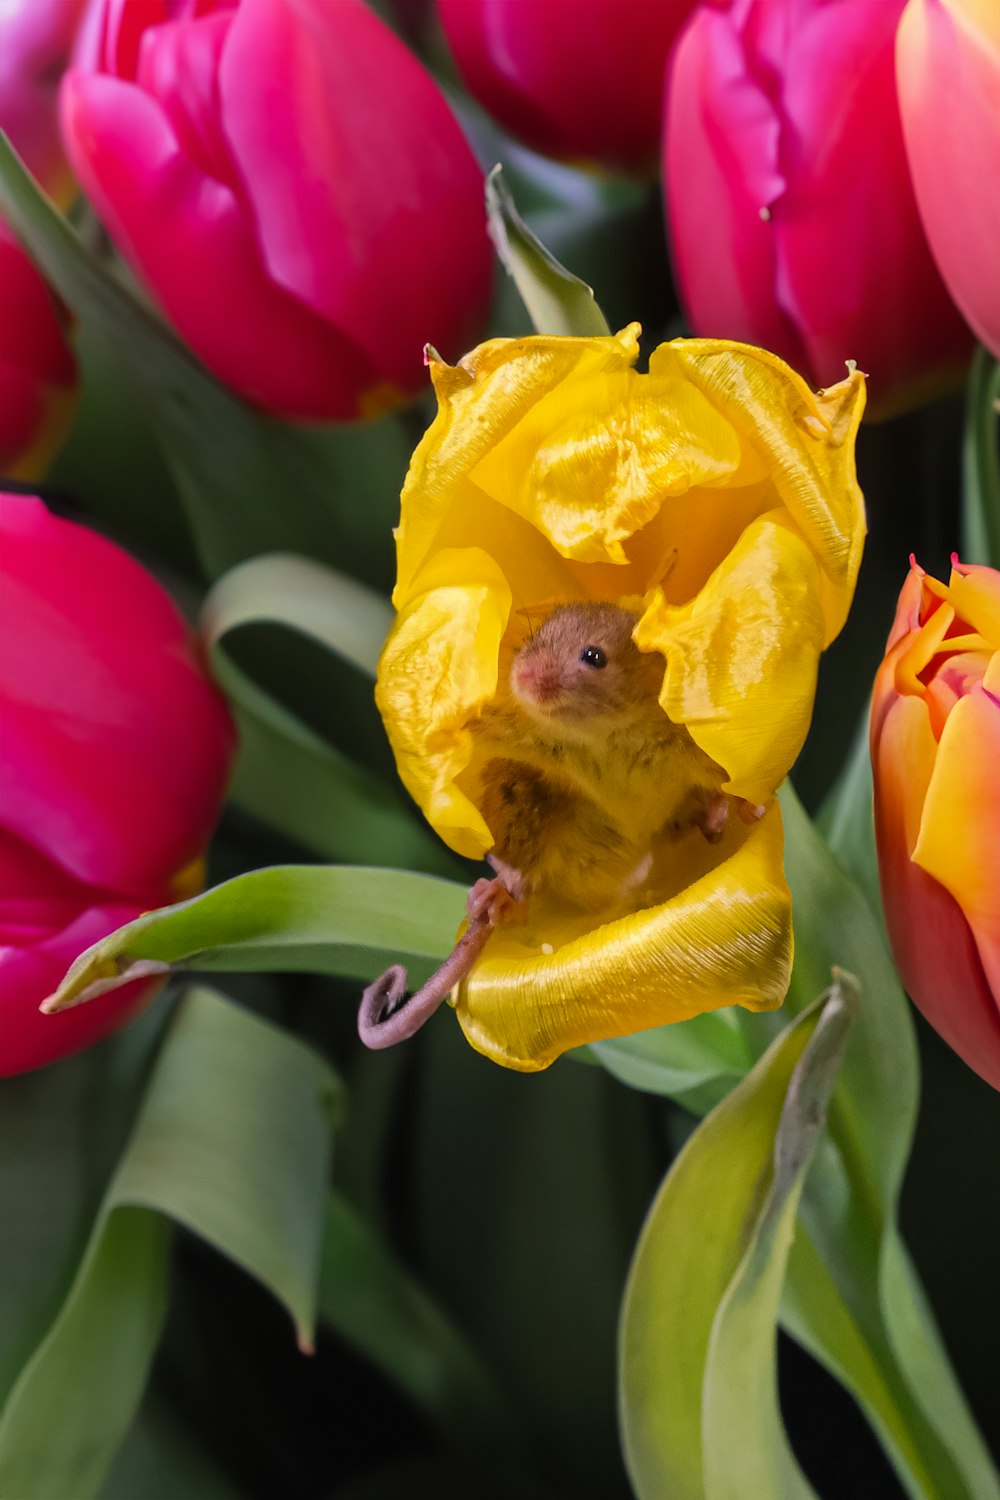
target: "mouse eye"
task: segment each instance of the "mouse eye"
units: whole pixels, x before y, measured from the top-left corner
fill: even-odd
[[[596,645],[588,645],[581,651],[579,660],[590,667],[596,669],[602,669],[607,666],[608,659],[604,651]]]

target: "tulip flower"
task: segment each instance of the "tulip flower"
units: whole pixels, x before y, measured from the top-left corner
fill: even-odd
[[[178,5],[156,0],[141,5],[105,0],[91,26],[80,64],[63,80],[63,123],[70,158],[81,184],[116,244],[180,334],[214,374],[250,401],[288,418],[346,419],[377,415],[421,387],[423,344],[460,348],[485,309],[492,274],[479,169],[448,107],[430,76],[361,0],[202,0]]]
[[[902,15],[897,38],[897,74],[900,108],[911,173],[923,224],[939,269],[955,301],[982,342],[1000,359],[1000,190],[1000,7],[992,0],[912,0]]]
[[[659,144],[663,101],[663,71],[672,45],[694,6],[695,0],[573,0],[532,0],[532,4],[513,4],[508,0],[438,0],[438,11],[446,37],[469,91],[501,124],[538,151],[558,158],[582,159],[642,173],[653,169]]]
[[[894,89],[894,32],[904,0],[798,0],[794,5],[738,0],[730,8],[701,7],[678,43],[669,72],[664,150],[668,225],[679,286],[691,326],[698,334],[746,339],[775,350],[819,387],[838,379],[848,358],[869,373],[873,412],[884,417],[960,381],[971,348],[968,333],[938,274],[922,229],[908,170]]]
[[[0,1075],[30,1069],[82,1048],[123,1024],[152,996],[149,984],[131,984],[77,1010],[46,1018],[38,1009],[78,952],[143,911],[191,895],[199,882],[199,861],[217,817],[234,747],[234,729],[225,704],[198,664],[190,632],[162,587],[122,550],[85,527],[54,517],[38,499],[6,493],[0,496],[0,600],[4,646],[2,771],[4,796],[0,822]]]
[[[68,429],[73,415],[77,382],[77,365],[66,338],[66,318],[35,267],[5,224],[0,220],[0,472],[14,479],[29,480],[42,476]]]
[[[875,682],[870,735],[875,791],[875,820],[883,901],[894,955],[908,994],[945,1041],[983,1078],[1000,1090],[1000,641],[1000,572],[989,567],[962,565],[955,557],[949,585],[940,584],[913,562],[901,594],[886,653]]]
[[[60,134],[58,112],[58,87],[63,70],[67,67],[86,0],[4,0],[0,8],[0,128],[6,132],[31,173],[57,202],[64,203],[72,196],[73,185]]]
[[[538,1070],[569,1047],[662,1024],[735,1003],[760,1011],[779,1005],[786,991],[791,953],[790,898],[783,874],[781,813],[771,798],[803,744],[811,714],[819,655],[840,630],[851,600],[863,543],[864,513],[854,471],[854,439],[864,400],[864,381],[856,372],[818,397],[774,355],[733,343],[677,340],[654,351],[647,373],[636,373],[638,324],[615,337],[498,339],[480,346],[457,365],[430,364],[440,410],[415,453],[404,488],[397,542],[396,618],[380,662],[376,695],[403,782],[441,838],[463,856],[482,857],[495,844],[476,764],[478,730],[533,616],[560,603],[612,603],[640,616],[632,638],[640,651],[662,656],[659,706],[677,728],[680,777],[691,743],[717,766],[723,792],[766,810],[758,821],[730,818],[713,843],[693,829],[657,853],[639,899],[597,910],[569,910],[554,891],[530,895],[525,922],[498,926],[455,995],[458,1018],[472,1046],[509,1068]]]

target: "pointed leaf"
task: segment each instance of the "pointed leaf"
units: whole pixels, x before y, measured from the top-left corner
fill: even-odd
[[[411,978],[426,978],[449,951],[465,909],[466,889],[456,884],[408,872],[350,867],[278,866],[246,873],[187,901],[143,915],[86,950],[74,963],[49,1010],[83,1001],[138,976],[179,964],[205,972],[315,972],[371,979],[392,962],[413,963]]]
[[[639,1500],[721,1500],[749,1495],[810,1496],[811,1492],[788,1451],[778,1411],[774,1370],[777,1304],[798,1196],[846,1038],[851,1013],[836,991],[828,1002],[813,1007],[787,1029],[737,1088],[698,1128],[675,1162],[655,1200],[638,1245],[623,1303],[620,1352],[622,1421],[626,1461]]]
[[[520,217],[504,178],[502,169],[498,164],[486,179],[486,201],[489,229],[500,260],[513,279],[537,333],[574,336],[607,335],[611,331],[590,287],[560,264],[541,243]]]

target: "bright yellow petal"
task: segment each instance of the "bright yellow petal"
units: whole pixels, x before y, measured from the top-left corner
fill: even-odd
[[[948,589],[948,596],[958,616],[982,636],[994,650],[1000,651],[1000,571],[983,565],[958,565],[952,571]]]
[[[862,553],[865,530],[863,499],[855,477],[854,442],[865,401],[865,378],[853,369],[845,380],[817,395],[778,357],[758,348],[717,340],[676,340],[656,350],[650,360],[650,374],[657,375],[676,364],[763,458],[779,498],[816,555],[821,569],[821,588],[826,626],[824,646],[829,644],[841,630],[850,605]]]
[[[403,783],[441,837],[460,854],[479,859],[494,841],[481,815],[454,783],[472,757],[472,738],[465,724],[496,693],[499,645],[506,628],[511,599],[503,574],[487,553],[468,549],[441,553],[421,572],[423,591],[398,615],[380,659],[376,697]]]
[[[756,803],[766,802],[786,775],[801,748],[810,723],[824,624],[819,596],[819,569],[808,546],[779,510],[752,522],[698,595],[686,606],[670,606],[658,589],[651,598],[634,636],[641,650],[659,650],[666,656],[666,673],[660,701],[669,718],[686,726],[697,744],[728,773],[725,789]]]
[[[624,542],[654,519],[667,496],[681,495],[696,485],[719,485],[731,478],[741,462],[741,446],[735,431],[688,380],[652,378],[629,369],[578,370],[535,404],[511,432],[478,462],[471,477],[482,490],[529,520],[562,556],[582,562],[627,563]]]
[[[777,1008],[787,991],[792,953],[791,900],[782,869],[783,836],[779,809],[775,804],[730,857],[668,901],[561,942],[558,925],[552,924],[552,954],[527,945],[516,927],[498,930],[469,978],[459,988],[455,1009],[467,1038],[476,1049],[502,1065],[522,1071],[539,1071],[571,1047],[681,1020],[735,1003],[755,1011]]]
[[[1000,702],[984,687],[975,689],[955,703],[945,723],[924,805],[919,837],[913,853],[913,861],[946,888],[957,901],[972,930],[994,995],[1000,1000]]]
[[[460,488],[480,460],[518,424],[547,393],[572,378],[628,369],[638,356],[638,325],[632,325],[617,337],[591,338],[533,337],[515,340],[497,339],[480,346],[453,368],[433,359],[430,370],[439,400],[438,414],[414,453],[402,494],[401,519],[397,534],[397,584],[393,599],[399,609],[409,598],[413,579],[433,547],[451,506],[462,503]]]

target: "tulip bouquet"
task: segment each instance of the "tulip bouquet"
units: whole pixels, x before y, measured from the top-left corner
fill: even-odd
[[[1000,879],[1000,23],[986,0],[11,0],[0,8],[0,1202],[0,1495],[9,1500],[421,1500],[617,1500],[1000,1499],[991,1281],[1000,1240]]]

